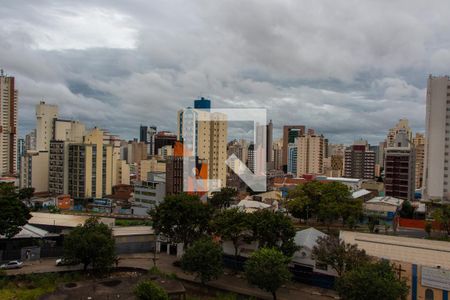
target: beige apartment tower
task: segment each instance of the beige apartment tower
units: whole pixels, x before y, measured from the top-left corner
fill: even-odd
[[[228,123],[225,114],[203,110],[193,109],[192,114],[195,119],[193,123],[195,127],[196,137],[194,142],[195,144],[195,154],[200,160],[207,161],[208,167],[208,179],[215,179],[220,181],[220,187],[226,187],[227,169],[226,163],[227,157],[227,143]],[[183,141],[183,120],[184,110],[180,110],[178,113],[178,139]],[[210,121],[202,121],[206,119]]]
[[[18,106],[18,92],[15,88],[15,78],[4,75],[3,70],[1,70],[0,73],[0,175],[15,175],[17,172],[17,128],[18,124],[17,120]]]
[[[450,162],[450,78],[446,76],[435,77],[430,75],[428,79],[426,99],[426,128],[424,174],[424,178],[423,187],[425,200],[449,200],[450,192]]]
[[[323,174],[324,156],[324,139],[323,135],[318,135],[311,132],[301,136],[296,139],[297,149],[297,177],[301,176],[304,174]]]
[[[47,104],[42,100],[36,107],[36,150],[41,151],[49,151],[50,145],[50,141],[52,140],[54,132],[54,121],[58,116],[58,105],[51,105]]]

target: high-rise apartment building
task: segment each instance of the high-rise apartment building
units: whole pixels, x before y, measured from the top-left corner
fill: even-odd
[[[41,151],[49,151],[50,146],[50,142],[54,134],[54,121],[58,116],[58,105],[53,105],[47,104],[42,100],[36,107],[36,150]]]
[[[248,147],[248,153],[247,166],[250,171],[254,173],[256,168],[256,159],[255,154],[256,156],[255,149],[255,145],[254,143],[250,143]]]
[[[25,153],[21,158],[20,183],[20,188],[34,188],[34,192],[37,193],[47,192],[49,184],[48,183],[49,178],[48,174],[49,158],[49,151],[42,151],[30,150]]]
[[[288,174],[292,174],[297,177],[297,169],[298,163],[297,165],[298,155],[298,147],[297,143],[289,143],[288,146],[288,155],[287,168],[287,172]]]
[[[147,137],[148,130],[148,126],[140,125],[140,136],[139,141],[142,142],[147,143],[148,141],[148,135]]]
[[[326,176],[331,177],[343,177],[344,157],[341,155],[330,155],[329,157],[324,159],[324,172]]]
[[[286,125],[284,126],[283,127],[283,143],[282,152],[283,150],[282,159],[283,171],[287,171],[288,149],[288,144],[290,143],[294,143],[296,138],[304,134],[305,134],[305,126],[301,125]]]
[[[18,155],[17,164],[17,169],[20,173],[21,167],[21,159],[20,159],[26,152],[25,141],[23,138],[19,138],[18,140],[17,149],[17,157]]]
[[[351,146],[345,152],[344,173],[344,177],[352,178],[367,179],[373,179],[375,175],[375,152],[369,150],[369,146],[366,140],[358,140]]]
[[[130,164],[135,164],[133,163],[139,164],[141,160],[146,160],[147,158],[147,146],[148,145],[143,142],[137,142],[137,140],[133,140],[135,141],[130,141],[128,144],[128,149],[127,154],[128,152],[127,162]]]
[[[274,169],[277,170],[282,170],[283,166],[282,164],[283,154],[283,140],[282,138],[273,143],[273,157]]]
[[[155,149],[154,151],[155,143],[155,136],[157,132],[157,127],[155,126],[147,126],[141,125],[140,128],[140,136],[139,141],[145,143],[147,146],[147,153],[150,157],[151,156],[155,155]]]
[[[173,156],[168,159],[166,163],[166,195],[171,195],[178,194],[183,192],[183,157],[179,156]]]
[[[323,135],[318,135],[312,131],[297,138],[296,137],[297,151],[297,176],[299,177],[305,174],[323,174],[323,165],[325,144],[325,140]]]
[[[160,148],[167,145],[174,146],[177,140],[177,135],[173,133],[166,131],[160,131],[154,135],[154,142],[153,151],[152,155],[158,155],[158,152]]]
[[[36,106],[36,119],[35,142],[34,149],[29,149],[21,158],[21,162],[22,166],[20,174],[21,179],[20,181],[21,187],[31,187],[35,188],[35,192],[45,192],[49,191],[50,181],[50,169],[56,168],[56,163],[50,154],[51,142],[55,135],[55,128],[58,126],[54,123],[58,116],[58,106],[46,104],[43,100]],[[67,131],[61,129],[58,134],[64,135]]]
[[[69,145],[74,143],[81,144],[86,130],[84,124],[78,121],[54,119],[53,124],[53,137],[50,143],[48,173],[48,190],[51,195],[61,195],[69,193]]]
[[[183,142],[183,127],[188,126],[190,130],[194,133],[194,147],[192,155],[202,161],[206,161],[208,166],[208,179],[216,180],[220,187],[226,186],[227,167],[225,163],[227,159],[227,145],[228,123],[225,114],[215,112],[211,113],[207,107],[206,109],[198,109],[180,110],[178,113],[178,139]],[[188,123],[182,124],[186,121],[193,125],[187,125]],[[203,101],[208,99],[199,99]]]
[[[112,193],[112,186],[115,184],[114,179],[114,173],[118,172],[114,167],[113,162],[119,159],[118,155],[114,155],[113,145],[109,144],[104,144],[104,132],[97,128],[93,128],[84,138],[84,142],[80,144],[69,144],[68,190],[70,195],[75,198],[89,198],[87,197],[99,198]]]
[[[415,189],[422,188],[423,184],[424,169],[425,149],[425,139],[424,134],[420,133],[416,133],[415,137],[413,139],[413,143],[415,150]]]
[[[36,150],[36,129],[33,129],[32,131],[25,135],[25,150]]]
[[[266,166],[267,170],[271,170],[274,169],[273,156],[273,124],[271,119],[267,125],[266,132],[266,158]]]
[[[444,76],[435,77],[430,75],[428,79],[426,102],[426,128],[424,172],[424,179],[423,183],[424,195],[425,200],[449,200],[450,196],[450,96],[450,76]]]
[[[15,78],[5,75],[1,69],[0,74],[0,175],[15,175],[17,172],[17,130],[18,122],[17,118],[18,114],[18,92],[15,88]]]
[[[409,141],[413,140],[412,139],[412,131],[410,127],[409,126],[409,121],[406,119],[400,119],[396,126],[390,129],[388,133],[386,141],[387,143],[387,147],[395,147],[395,140],[398,133],[404,133]]]
[[[386,196],[390,196],[406,200],[414,200],[415,192],[415,152],[414,147],[411,146],[411,142],[409,139],[409,133],[405,131],[396,134],[394,139],[391,144],[396,146],[385,148],[385,164],[384,169],[385,175],[384,180]]]

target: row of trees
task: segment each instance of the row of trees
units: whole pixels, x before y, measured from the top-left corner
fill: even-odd
[[[355,226],[357,222],[362,216],[363,209],[361,200],[353,199],[349,189],[346,185],[338,182],[326,183],[322,183],[318,181],[312,181],[305,184],[297,186],[296,188],[289,192],[288,197],[287,208],[291,215],[297,218],[306,220],[313,218],[329,226],[335,222],[340,221],[351,228]]]
[[[316,260],[326,264],[335,270],[338,275],[336,284],[336,288],[341,298],[348,300],[371,299],[378,299],[393,300],[404,299],[408,294],[409,289],[405,280],[400,278],[396,273],[393,266],[388,261],[384,260],[379,261],[370,259],[366,254],[364,250],[359,250],[356,245],[348,244],[336,237],[332,236],[318,238],[317,244],[313,249],[313,255]]]
[[[284,255],[281,251],[276,248],[271,248],[263,247],[254,252],[245,263],[245,274],[248,282],[272,294],[274,300],[277,298],[276,291],[285,283],[291,279],[291,274],[288,269],[288,263],[290,258]],[[223,254],[221,245],[209,238],[204,238],[193,243],[191,247],[187,249],[181,260],[181,266],[183,270],[195,274],[202,284],[206,284],[209,281],[217,278],[223,274]]]
[[[181,194],[166,197],[165,201],[150,211],[153,223],[153,227],[156,233],[164,235],[170,241],[176,243],[183,243],[186,249],[195,241],[205,236],[217,235],[223,239],[232,241],[235,248],[235,255],[237,255],[239,246],[243,243],[257,242],[259,247],[275,247],[282,251],[285,255],[290,256],[294,253],[296,249],[294,241],[295,229],[290,218],[282,214],[266,210],[258,211],[252,214],[247,214],[237,209],[216,210],[210,205],[202,203],[197,196],[185,194]]]
[[[213,238],[218,237],[224,241],[230,241],[233,245],[236,262],[239,255],[239,248],[246,243],[254,243],[258,248],[246,263],[245,268],[248,281],[271,293],[276,297],[276,290],[291,276],[287,267],[288,261],[297,249],[294,240],[296,231],[290,218],[286,215],[268,210],[262,210],[248,214],[236,208],[227,209],[235,195],[229,188],[214,195],[209,204],[202,203],[197,196],[184,194],[169,196],[150,212],[155,232],[163,235],[172,242],[184,244],[185,252],[181,260],[181,266],[185,271],[194,273],[201,282],[205,283],[220,276],[223,271],[223,255],[222,246]]]

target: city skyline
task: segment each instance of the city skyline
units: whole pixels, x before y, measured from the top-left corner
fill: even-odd
[[[280,137],[283,124],[303,124],[326,136],[331,142],[351,144],[353,140],[363,137],[375,145],[384,138],[387,131],[401,118],[408,118],[413,131],[424,132],[426,79],[429,73],[443,74],[450,56],[445,39],[450,21],[442,15],[450,4],[440,1],[431,9],[424,4],[406,2],[342,4],[309,2],[298,4],[294,2],[273,3],[263,2],[241,4],[243,9],[236,10],[237,3],[176,3],[153,2],[149,4],[138,2],[127,6],[99,1],[88,4],[61,2],[54,4],[44,1],[38,7],[25,2],[8,2],[0,13],[5,25],[0,30],[0,35],[5,42],[1,55],[0,67],[16,79],[19,92],[19,134],[21,138],[34,127],[34,106],[42,100],[61,106],[61,115],[86,123],[88,127],[106,128],[126,139],[139,136],[139,124],[156,125],[160,129],[176,132],[176,111],[202,96],[212,99],[216,108],[266,107],[274,125],[274,138]],[[239,136],[243,131],[230,128],[229,136]]]

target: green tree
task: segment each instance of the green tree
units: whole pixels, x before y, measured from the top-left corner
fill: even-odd
[[[19,197],[14,186],[10,184],[4,183],[0,183],[0,235],[5,235],[8,239],[11,238],[20,232],[22,226],[26,225],[31,216],[30,211],[23,202],[19,200]]]
[[[292,199],[287,202],[287,208],[290,214],[294,217],[300,219],[308,220],[311,215],[310,208],[311,207],[312,207],[310,199],[305,195],[300,195]]]
[[[32,198],[34,194],[35,189],[31,187],[29,188],[23,188],[19,190],[18,194],[19,200],[24,200]]]
[[[248,215],[250,221],[251,235],[250,240],[257,241],[260,248],[266,247],[269,248],[277,248],[290,258],[298,248],[294,242],[296,231],[290,218],[287,216],[279,212],[273,212],[269,210],[260,210]]]
[[[364,263],[347,272],[338,278],[336,286],[341,299],[348,300],[373,299],[395,300],[402,299],[406,299],[409,289],[405,281],[399,278],[388,261],[379,261],[375,263]]]
[[[102,223],[99,223],[98,218],[92,217],[86,221],[84,225],[74,228],[64,240],[64,256],[68,259],[81,262],[85,271],[90,264],[94,270],[100,272],[107,270],[114,263],[116,258],[115,251],[115,242],[112,234],[112,230],[106,225]]]
[[[245,239],[248,235],[249,226],[248,215],[244,212],[236,208],[225,210],[218,214],[213,220],[212,225],[214,232],[219,236],[225,241],[232,241],[234,248],[234,254],[236,260],[238,256],[239,246],[244,243],[245,243]]]
[[[320,237],[316,240],[317,245],[313,249],[312,253],[315,260],[328,265],[337,272],[339,276],[352,269],[358,265],[365,262],[369,259],[364,250],[359,250],[356,245],[346,243],[337,237],[329,235],[330,236]]]
[[[441,224],[442,228],[446,231],[447,235],[450,235],[450,207],[449,203],[444,205],[440,205],[442,206],[436,208],[433,213],[433,217],[435,220]]]
[[[362,201],[360,200],[353,199],[349,188],[345,185],[341,183],[337,182],[331,182],[323,185],[322,198],[321,204],[325,201],[325,211],[323,219],[327,223],[333,222],[339,219],[342,219],[343,224],[346,224],[348,219],[351,218],[357,220],[361,217],[363,208],[362,205]]]
[[[152,281],[148,280],[144,280],[146,281],[142,281],[137,284],[134,290],[135,297],[139,300],[168,300],[169,298],[167,292],[161,287]]]
[[[210,197],[210,202],[213,207],[219,209],[225,208],[230,206],[231,202],[234,201],[237,195],[237,190],[229,187],[224,187],[219,191],[217,192],[213,192],[211,199]]]
[[[288,194],[288,203],[287,207],[292,216],[299,218],[314,217],[321,221],[329,227],[334,222],[340,219],[345,224],[355,225],[356,221],[360,219],[362,215],[362,201],[358,200],[352,198],[349,188],[345,185],[338,182],[322,183],[318,181],[312,181],[302,185],[299,185]],[[347,219],[351,219],[349,223]]]
[[[173,242],[178,243],[184,243],[184,247],[187,248],[191,243],[204,235],[208,229],[208,224],[211,218],[213,212],[210,206],[202,203],[197,195],[179,194],[177,195],[165,196],[165,200],[153,209],[149,213],[152,218],[154,228],[157,234],[162,234]]]
[[[414,212],[414,207],[412,206],[410,201],[404,201],[404,202],[400,211],[400,216],[403,218],[413,218]]]
[[[249,283],[255,285],[264,290],[271,293],[274,300],[278,299],[277,298],[276,292],[283,284],[290,280],[291,276],[287,266],[289,259],[278,250],[274,248],[261,248],[253,253],[247,261],[245,265],[245,271],[246,277]]]
[[[432,228],[433,228],[432,222],[428,221],[426,221],[424,227],[425,232],[426,232],[428,237],[431,237]]]
[[[370,232],[373,233],[376,231],[376,226],[379,225],[380,221],[380,218],[377,216],[369,216],[367,225]]]
[[[203,238],[193,243],[191,247],[186,250],[181,260],[181,266],[183,270],[191,273],[195,273],[197,278],[204,284],[211,280],[219,277],[223,272],[223,268],[222,257],[223,253],[220,245],[214,242],[209,238]]]
[[[288,200],[293,200],[305,198],[309,199],[308,208],[309,217],[314,216],[317,210],[317,207],[320,202],[322,195],[323,188],[324,184],[318,181],[312,181],[301,185],[297,185],[293,190],[289,191],[288,196]]]
[[[318,205],[317,216],[320,221],[327,225],[328,232],[330,229],[330,225],[334,222],[339,219],[341,208],[340,203],[337,202],[331,195],[327,194],[328,195],[323,195],[322,199]]]

